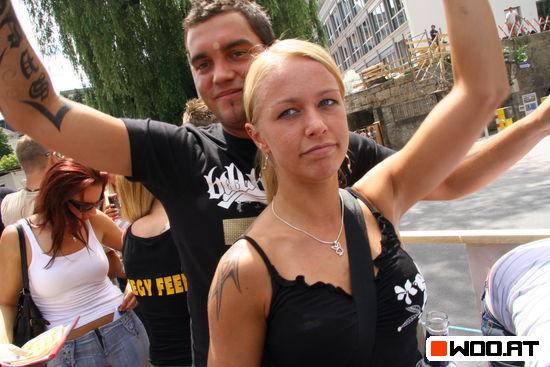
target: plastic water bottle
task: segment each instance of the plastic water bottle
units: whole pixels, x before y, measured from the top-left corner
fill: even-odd
[[[421,324],[423,325],[425,333],[425,337],[426,343],[429,336],[449,336],[449,325],[448,316],[445,312],[437,311],[431,311],[424,314],[421,320]],[[457,365],[453,362],[447,361],[429,361],[426,356],[416,364],[416,367],[454,367]]]

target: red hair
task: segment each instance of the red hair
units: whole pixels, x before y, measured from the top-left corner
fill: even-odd
[[[46,267],[49,267],[59,252],[67,226],[69,227],[68,232],[75,238],[82,242],[87,248],[88,229],[83,220],[75,215],[69,208],[69,199],[82,192],[89,187],[99,184],[104,188],[107,182],[107,174],[98,171],[78,163],[71,159],[63,159],[52,166],[47,172],[41,183],[35,206],[35,214],[39,215],[42,221],[36,224],[41,227],[50,224],[51,228],[52,247],[48,253],[52,258]],[[84,238],[80,230],[83,227],[86,234],[86,238]]]

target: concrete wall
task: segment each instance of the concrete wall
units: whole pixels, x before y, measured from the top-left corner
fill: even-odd
[[[432,24],[441,29],[446,33],[447,29],[443,8],[443,2],[434,0],[404,0],[404,4],[407,14],[412,35],[414,36],[424,32],[424,30],[429,30]],[[496,23],[504,28],[505,18],[504,10],[510,7],[520,7],[522,15],[530,21],[538,17],[537,15],[536,0],[489,0],[495,17]]]
[[[537,100],[540,105],[540,98],[549,94],[550,90],[550,32],[546,32],[503,41],[503,46],[512,49],[516,48],[522,45],[527,45],[527,52],[529,68],[520,68],[516,65],[512,65],[511,69],[513,81],[511,101],[506,105],[510,105],[514,108],[515,118],[516,120],[526,115],[523,111],[522,95],[535,92],[537,95]]]
[[[348,119],[351,130],[356,130],[376,121],[380,122],[385,145],[397,149],[403,147],[417,129],[420,124],[442,96],[448,92],[449,87],[444,88],[434,80],[418,82],[408,75],[398,79],[393,79],[363,91],[346,97],[346,105],[349,115]]]

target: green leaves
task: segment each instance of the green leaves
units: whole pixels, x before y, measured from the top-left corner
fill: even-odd
[[[62,51],[77,69],[83,71],[88,78],[92,90],[85,93],[85,103],[111,115],[125,117],[149,117],[172,123],[180,123],[185,101],[197,96],[184,49],[182,22],[190,5],[190,0],[24,0],[36,27],[43,53],[50,54],[56,51],[56,45],[60,44]],[[286,37],[297,37],[324,44],[323,30],[317,18],[317,4],[315,0],[258,0],[267,10],[273,21],[275,33]]]

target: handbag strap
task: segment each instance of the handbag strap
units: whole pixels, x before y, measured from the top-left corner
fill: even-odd
[[[21,267],[23,286],[23,293],[25,294],[29,292],[29,284],[27,264],[27,259],[25,239],[21,223],[18,223],[15,225],[18,233],[21,263]]]
[[[352,288],[353,297],[357,308],[358,320],[358,327],[359,347],[358,349],[360,366],[371,366],[372,362],[372,355],[374,350],[377,312],[377,300],[376,289],[374,281],[374,269],[364,216],[359,204],[353,195],[346,190],[340,190],[344,207],[344,219]]]

